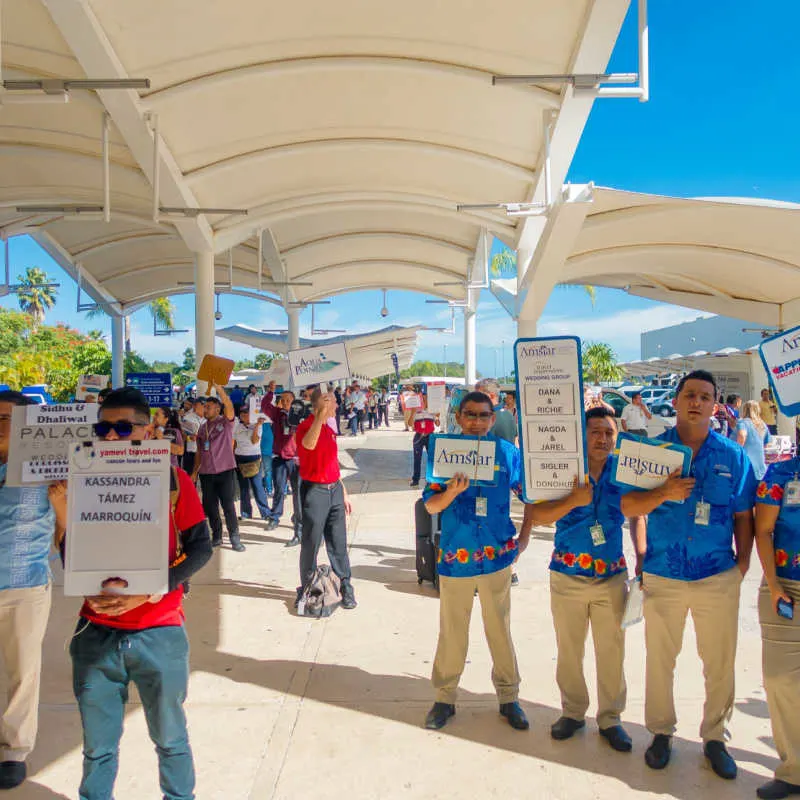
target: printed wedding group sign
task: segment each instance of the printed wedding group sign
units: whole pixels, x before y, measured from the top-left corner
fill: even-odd
[[[70,404],[17,406],[13,410],[6,482],[8,486],[17,487],[41,485],[68,478],[68,446],[75,442],[90,441],[93,436],[92,426],[98,419],[98,408],[97,404],[75,403]]]
[[[561,498],[570,492],[576,475],[580,481],[584,481],[585,469],[582,368],[580,339],[574,337],[517,339],[514,346],[519,421],[523,471],[523,497],[528,502]]]
[[[162,594],[168,590],[170,457],[170,442],[163,440],[153,440],[140,443],[99,441],[70,445],[69,452],[68,520],[65,554],[65,595],[72,596],[100,594],[105,580],[115,577],[125,582],[125,589],[116,590],[124,594]]]
[[[624,487],[631,487],[643,490],[648,490],[662,486],[673,471],[680,470],[684,477],[688,475],[692,456],[691,449],[683,445],[669,443],[656,439],[648,439],[623,432],[619,434],[613,460],[612,483]]]
[[[432,434],[428,454],[427,482],[446,482],[459,473],[464,474],[476,485],[494,485],[496,481],[495,466],[497,441],[471,436],[454,436],[443,434]]]
[[[761,358],[772,388],[775,399],[782,413],[790,417],[800,414],[800,326],[762,341],[759,349]]]
[[[290,372],[290,381],[293,387],[303,387],[315,384],[324,384],[332,381],[350,377],[350,371],[345,343],[336,343],[318,347],[310,347],[297,350],[289,350],[288,357]]]

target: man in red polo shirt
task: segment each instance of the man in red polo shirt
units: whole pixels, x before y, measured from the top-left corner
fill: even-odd
[[[302,528],[300,562],[301,585],[297,593],[298,599],[316,571],[318,551],[324,538],[331,568],[341,581],[342,608],[353,609],[357,605],[351,581],[351,572],[346,537],[346,515],[350,513],[351,507],[340,475],[336,434],[328,422],[336,413],[336,401],[334,394],[315,388],[311,396],[313,413],[299,424],[296,436],[301,484],[300,495],[302,514]]]

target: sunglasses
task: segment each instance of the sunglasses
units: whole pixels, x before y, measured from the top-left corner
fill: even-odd
[[[113,430],[119,438],[123,439],[131,437],[135,428],[140,426],[128,421],[109,422],[101,421],[93,424],[93,431],[95,436],[99,438],[104,438]]]
[[[488,420],[493,416],[493,412],[478,412],[466,411],[462,413],[466,419],[473,420]]]

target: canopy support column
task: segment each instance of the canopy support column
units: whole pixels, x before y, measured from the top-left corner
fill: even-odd
[[[116,389],[124,386],[124,360],[125,356],[124,321],[123,315],[113,313],[110,315],[111,321],[111,330],[112,378],[112,387]]]
[[[299,325],[300,309],[298,308],[290,307],[286,309],[288,320],[287,345],[289,350],[296,350],[300,348],[299,333]]]
[[[206,354],[214,354],[215,348],[215,311],[214,306],[215,264],[214,253],[210,250],[195,253],[195,342],[196,358],[198,367]]]
[[[465,381],[468,387],[474,386],[477,379],[476,365],[477,349],[476,342],[477,304],[474,298],[475,290],[467,289],[467,303],[464,307],[463,311],[464,315],[464,351]]]
[[[517,338],[535,338],[537,335],[537,320],[533,319],[517,319]]]

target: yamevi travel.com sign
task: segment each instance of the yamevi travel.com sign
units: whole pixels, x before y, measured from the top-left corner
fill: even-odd
[[[345,343],[336,343],[318,347],[311,347],[288,351],[291,384],[295,387],[303,387],[315,384],[325,384],[335,380],[344,379],[350,377],[350,370],[347,351]]]

